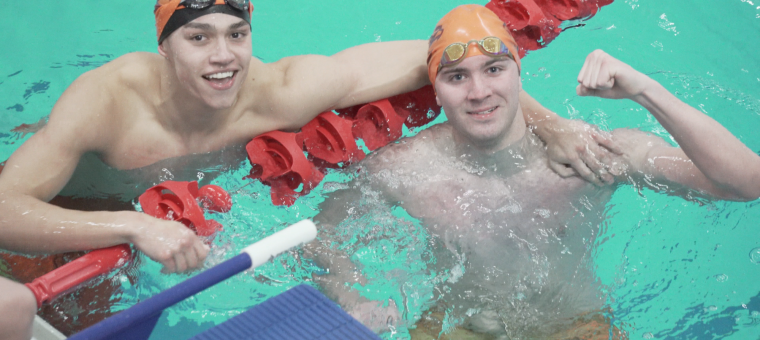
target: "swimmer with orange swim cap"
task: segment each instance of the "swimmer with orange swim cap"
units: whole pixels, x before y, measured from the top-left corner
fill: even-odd
[[[68,196],[106,198],[119,202],[122,209],[133,209],[131,201],[170,171],[176,181],[196,181],[199,172],[212,168],[231,152],[225,151],[250,141],[254,137],[271,130],[297,130],[322,112],[362,104],[418,89],[427,84],[426,41],[403,41],[372,43],[349,48],[331,56],[308,55],[287,57],[269,64],[252,57],[251,27],[253,6],[248,0],[159,0],[153,8],[156,19],[158,54],[141,52],[129,53],[82,75],[65,91],[53,108],[46,126],[29,138],[8,160],[0,176],[0,212],[1,248],[23,253],[48,254],[102,248],[129,242],[148,257],[162,264],[166,272],[183,272],[201,268],[210,249],[181,223],[157,219],[135,211],[105,211],[106,204],[95,204],[96,211],[87,211],[75,205],[62,208],[49,202],[63,190]],[[586,140],[574,134],[560,134],[556,147],[585,151]],[[548,139],[557,140],[557,128],[540,129]],[[536,104],[533,113],[543,117],[555,115]],[[568,124],[558,119],[535,123],[543,126]]]
[[[616,181],[616,186],[595,186],[577,177],[560,177],[549,169],[547,145],[525,126],[519,73],[520,61],[516,56],[517,46],[491,12],[481,6],[468,5],[455,8],[440,21],[430,40],[428,68],[447,121],[377,150],[360,164],[361,177],[323,202],[316,220],[324,231],[320,244],[307,246],[335,249],[329,235],[338,235],[357,218],[367,217],[346,214],[371,200],[379,209],[400,208],[426,229],[430,243],[419,244],[431,259],[423,270],[441,274],[423,290],[436,295],[431,301],[418,301],[411,306],[435,305],[421,316],[414,308],[398,310],[394,301],[367,301],[354,287],[369,282],[351,260],[359,257],[352,253],[314,251],[316,263],[327,268],[316,280],[353,315],[366,324],[380,328],[403,315],[416,326],[410,330],[412,339],[448,338],[455,339],[622,339],[626,336],[607,319],[610,313],[593,268],[594,240],[605,220],[608,204],[617,187],[628,184],[682,196],[691,200],[695,196],[742,201],[760,198],[760,157],[718,123],[698,110],[683,103],[654,80],[600,50],[590,53],[578,75],[577,95],[632,100],[646,108],[684,148],[674,147],[660,137],[635,129],[616,129],[610,133],[617,146],[609,144],[612,167],[607,168]],[[408,295],[407,287],[399,284],[398,290]]]
[[[430,83],[435,84],[436,76],[442,67],[455,65],[466,58],[479,55],[485,55],[497,58],[501,57],[513,59],[517,64],[518,72],[520,68],[520,60],[518,54],[518,47],[514,39],[508,31],[506,24],[499,19],[491,10],[479,5],[462,5],[449,12],[439,22],[429,40],[428,57],[427,61]]]

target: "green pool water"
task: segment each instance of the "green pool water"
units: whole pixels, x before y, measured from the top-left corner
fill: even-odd
[[[591,253],[593,266],[614,317],[613,324],[628,332],[630,339],[757,339],[760,335],[760,263],[752,261],[752,251],[760,247],[760,203],[693,202],[627,186],[618,190],[607,206],[606,217]],[[531,52],[523,61],[523,87],[542,104],[565,117],[585,119],[605,129],[634,126],[672,140],[651,116],[631,102],[576,97],[574,90],[575,78],[586,55],[599,47],[658,80],[681,99],[719,121],[756,152],[760,146],[760,3],[747,0],[616,0],[589,20],[566,23],[567,30],[542,50]],[[0,12],[0,160],[4,160],[30,136],[10,130],[21,124],[33,124],[48,115],[56,99],[77,76],[123,54],[136,51],[156,51],[152,0],[116,0],[37,5],[26,2],[4,2]],[[293,0],[286,2],[256,2],[253,18],[253,54],[267,63],[287,56],[311,53],[329,55],[356,44],[404,39],[426,39],[439,18],[462,1],[398,0],[363,2]],[[437,280],[426,244],[428,237],[423,228],[400,208],[370,210],[357,222],[379,241],[346,243],[357,261],[363,262],[371,283],[362,290],[369,298],[393,299],[404,306],[404,319],[411,324],[425,309]],[[221,322],[299,283],[311,281],[311,273],[317,269],[292,251],[254,272],[236,276],[164,312],[153,338],[185,338]],[[346,173],[330,172],[318,189],[288,208],[271,205],[266,186],[243,179],[251,167],[245,162],[238,169],[224,173],[213,182],[233,191],[234,208],[230,213],[212,216],[226,226],[217,239],[208,266],[235,255],[241,248],[296,221],[316,215],[325,194],[351,179]],[[134,269],[140,279],[132,286],[121,271],[108,279],[122,282],[113,309],[122,310],[190,276],[160,274],[158,265],[144,258]],[[384,338],[408,338],[406,326]]]

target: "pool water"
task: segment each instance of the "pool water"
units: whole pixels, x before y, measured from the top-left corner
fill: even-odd
[[[755,339],[760,337],[760,242],[760,201],[746,203],[689,201],[627,186],[618,190],[608,204],[590,259],[616,326],[628,333],[631,339]],[[651,116],[631,102],[576,97],[575,78],[586,55],[599,47],[653,77],[681,99],[719,121],[754,151],[760,151],[760,58],[760,4],[749,0],[616,0],[589,20],[564,23],[568,29],[542,50],[530,52],[523,62],[523,87],[541,103],[564,117],[584,119],[606,129],[634,126],[672,140]],[[9,2],[0,9],[0,46],[0,160],[4,160],[31,135],[17,126],[44,121],[58,97],[77,76],[127,52],[156,50],[152,0],[118,0],[94,2],[74,2],[64,5],[32,6],[24,2]],[[332,54],[348,47],[367,42],[427,38],[440,17],[462,1],[445,1],[319,2],[297,0],[285,2],[257,2],[253,18],[253,54],[267,63],[296,54]],[[354,259],[363,263],[371,283],[362,289],[367,298],[392,299],[404,307],[404,320],[411,325],[427,307],[442,274],[436,272],[425,229],[402,209],[365,202],[366,215],[355,222],[359,230],[344,245]],[[237,276],[165,311],[153,338],[184,338],[217,324],[299,283],[308,282],[318,269],[296,251],[280,257],[255,272]],[[244,162],[237,169],[226,171],[212,182],[233,192],[234,210],[213,216],[226,227],[216,238],[208,267],[234,255],[242,248],[298,220],[315,216],[326,194],[344,186],[352,177],[344,172],[330,172],[318,189],[289,207],[272,206],[266,185],[242,179],[251,168]],[[124,309],[189,277],[185,275],[162,275],[158,264],[144,258],[130,269],[140,277],[133,285],[122,271],[107,278],[121,284],[122,290],[114,297],[114,310]],[[408,338],[404,324],[384,338]]]

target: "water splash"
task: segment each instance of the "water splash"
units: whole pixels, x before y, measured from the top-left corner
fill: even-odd
[[[760,247],[759,247],[751,250],[749,254],[750,261],[756,264],[760,264]]]

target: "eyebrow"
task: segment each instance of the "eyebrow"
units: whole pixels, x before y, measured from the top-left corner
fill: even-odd
[[[195,23],[191,22],[186,24],[185,23],[184,27],[192,29],[198,29],[206,31],[210,31],[215,29],[212,25],[203,23]]]
[[[459,67],[457,68],[446,68],[440,73],[444,75],[454,73],[460,73],[467,72],[467,69]]]
[[[483,66],[486,67],[493,65],[495,63],[496,63],[509,60],[511,58],[506,57],[502,57],[500,58],[495,58],[485,63]]]
[[[246,21],[242,20],[237,23],[230,26],[228,30],[236,30],[245,26],[247,26],[249,25]]]
[[[440,73],[446,75],[444,74],[455,73],[460,73],[467,72],[468,70],[464,68],[460,67],[456,67],[454,68],[444,68]],[[511,59],[507,57],[503,57],[501,58],[494,58],[491,60],[483,64],[483,67],[488,67],[496,63],[506,61]]]
[[[205,31],[215,31],[215,27],[210,24],[204,23],[195,23],[191,22],[186,24],[185,23],[185,27],[191,29],[197,29]],[[236,23],[231,25],[228,29],[229,30],[236,30],[244,26],[248,25],[247,21],[241,20],[240,21]]]

